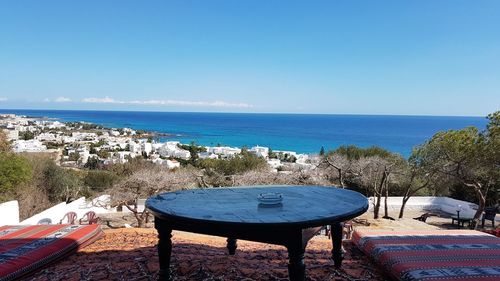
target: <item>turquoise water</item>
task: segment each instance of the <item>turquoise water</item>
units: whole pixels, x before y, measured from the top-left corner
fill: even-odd
[[[202,145],[214,146],[219,144],[239,147],[259,145],[270,147],[275,150],[290,150],[302,153],[318,153],[322,145],[327,149],[333,149],[341,145],[353,144],[363,147],[376,145],[401,154],[405,156],[409,156],[413,147],[422,143],[440,130],[459,129],[468,126],[475,126],[483,130],[487,123],[486,118],[478,117],[416,116],[349,115],[273,114],[211,113],[149,112],[100,111],[18,110],[4,110],[0,109],[0,113],[10,113],[57,118],[63,121],[83,121],[95,123],[110,127],[125,127],[172,134],[173,136],[161,140],[178,140],[185,143],[194,141]]]

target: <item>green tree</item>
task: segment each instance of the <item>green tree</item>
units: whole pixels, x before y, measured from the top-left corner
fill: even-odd
[[[404,158],[397,154],[392,153],[382,148],[374,146],[366,148],[362,148],[352,145],[348,146],[342,146],[333,151],[328,152],[323,159],[322,165],[334,171],[342,188],[358,186],[362,188],[367,196],[371,195],[375,198],[374,207],[374,218],[378,218],[382,200],[384,196],[384,209],[385,213],[384,217],[388,217],[388,209],[387,202],[390,189],[394,182],[396,173],[404,162]]]
[[[372,151],[367,154],[369,155],[358,160],[358,170],[360,177],[360,183],[366,188],[367,192],[372,192],[375,200],[374,209],[374,217],[376,220],[379,216],[379,212],[381,205],[382,195],[384,198],[384,218],[389,218],[388,209],[388,198],[390,191],[390,189],[394,182],[396,173],[399,171],[401,163],[405,161],[399,154],[385,153],[388,151],[379,151],[383,153],[376,155],[371,155]]]
[[[249,171],[254,170],[263,169],[267,168],[267,164],[264,158],[258,157],[244,150],[243,149],[241,154],[228,159],[204,159],[199,162],[198,167],[205,169],[208,173],[213,172],[227,176],[231,175],[240,174]]]
[[[44,168],[43,175],[45,183],[44,187],[49,198],[50,202],[59,202],[62,200],[68,202],[70,198],[75,198],[81,194],[82,190],[82,183],[77,171],[72,170],[63,168],[58,166],[52,161],[48,163],[46,167]]]
[[[500,199],[500,111],[498,111],[489,115],[488,114],[489,123],[488,123],[486,132],[484,133],[486,156],[485,165],[489,165],[488,176],[491,180],[488,195],[487,202],[489,201],[491,205],[498,203]]]
[[[322,145],[319,153],[320,156],[324,156],[325,154],[325,150],[323,146]]]
[[[134,171],[131,175],[122,181],[114,185],[112,189],[108,191],[112,199],[111,206],[121,206],[128,209],[135,217],[137,221],[137,227],[142,227],[149,222],[150,214],[147,208],[139,209],[139,200],[150,197],[161,192],[171,191],[192,188],[197,186],[196,177],[190,169],[184,169],[171,171],[153,164],[153,166]]]
[[[404,214],[404,210],[408,201],[411,197],[428,188],[432,185],[432,183],[438,181],[435,177],[436,173],[436,169],[427,169],[418,162],[418,154],[414,151],[408,160],[403,163],[399,172],[398,177],[399,184],[403,192],[402,204],[400,210],[398,218],[403,218]]]
[[[30,180],[31,179],[32,171],[30,166],[27,160],[23,157],[10,152],[0,152],[0,194],[4,195],[8,192],[13,191],[17,186]]]
[[[188,161],[188,163],[194,166],[198,165],[197,164],[196,162],[198,161],[199,157],[198,158],[198,153],[202,152],[206,152],[206,148],[202,146],[198,146],[194,141],[187,145],[183,144],[179,144],[178,147],[188,151],[190,152],[190,158]]]
[[[137,171],[143,169],[151,169],[155,167],[156,165],[149,161],[145,161],[142,157],[136,157],[134,158],[130,158],[128,162],[127,163],[119,164],[111,164],[104,167],[105,169],[110,171],[122,178],[128,177]]]
[[[25,140],[29,140],[34,139],[35,135],[33,132],[29,131],[24,131],[26,132],[20,132],[19,137],[20,139]]]
[[[382,158],[390,157],[392,154],[391,152],[382,148],[377,146],[373,146],[366,148],[364,148],[358,147],[354,145],[351,145],[347,146],[341,146],[334,151],[335,152],[341,155],[345,155],[348,159],[352,159],[359,160],[359,159],[373,156],[378,156]]]
[[[110,152],[109,151],[105,149],[102,149],[98,151],[97,154],[99,157],[105,159],[109,157],[110,156]]]
[[[95,170],[99,168],[101,164],[101,161],[96,157],[89,157],[87,162],[85,163],[84,168],[86,168],[91,170]]]
[[[81,158],[79,153],[77,152],[73,152],[68,155],[69,156],[68,160],[69,158],[69,161],[73,161],[78,162],[80,159]]]
[[[499,154],[498,150],[500,149],[498,135],[499,113],[496,112],[488,116],[490,121],[485,132],[480,132],[476,127],[470,127],[459,130],[452,130],[435,134],[431,139],[419,147],[415,150],[416,160],[421,165],[430,171],[434,170],[442,175],[454,180],[473,190],[479,207],[474,217],[472,226],[476,227],[484,209],[486,200],[485,195],[490,188],[498,185],[500,165]]]
[[[104,145],[108,144],[108,142],[106,140],[102,139],[100,140],[96,143],[92,143],[90,146],[92,147],[90,148],[95,147],[100,147]]]
[[[19,215],[21,220],[28,218],[54,205],[49,200],[45,187],[46,181],[43,175],[46,165],[55,161],[48,154],[42,153],[27,153],[21,155],[28,161],[31,171],[31,179],[15,188],[14,192],[11,193],[18,202],[19,204]]]
[[[278,155],[270,148],[269,147],[268,158],[272,159],[274,158],[278,158]]]
[[[297,159],[294,155],[290,155],[286,153],[285,154],[282,160],[285,162],[294,163],[295,163]]]
[[[118,180],[119,179],[117,175],[110,171],[96,170],[90,170],[92,171],[88,171],[83,180],[85,185],[89,187],[94,191],[101,192],[113,186]]]

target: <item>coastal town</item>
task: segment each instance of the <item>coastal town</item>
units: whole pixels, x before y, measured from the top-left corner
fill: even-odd
[[[126,1],[0,1],[0,274],[0,281],[78,281],[500,281],[500,1],[383,1]]]
[[[170,169],[180,168],[182,162],[195,157],[201,159],[229,159],[242,153],[242,149],[246,149],[250,153],[265,159],[272,170],[276,172],[283,172],[300,169],[313,169],[317,166],[312,164],[310,155],[302,154],[292,151],[280,151],[257,145],[247,149],[243,148],[224,146],[199,146],[195,155],[186,148],[195,144],[186,145],[176,141],[161,141],[154,137],[154,133],[128,128],[107,128],[94,124],[82,122],[61,122],[57,120],[37,117],[30,117],[12,114],[0,114],[0,127],[11,142],[13,151],[17,153],[52,153],[56,155],[57,163],[64,167],[81,168],[93,165],[123,164],[136,157],[141,157],[155,164],[164,166]]]

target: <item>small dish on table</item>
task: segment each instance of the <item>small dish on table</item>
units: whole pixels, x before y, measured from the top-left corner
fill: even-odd
[[[282,194],[280,193],[276,193],[272,192],[274,193],[263,193],[259,194],[258,198],[257,198],[259,202],[259,205],[266,206],[273,206],[282,204],[283,198]]]

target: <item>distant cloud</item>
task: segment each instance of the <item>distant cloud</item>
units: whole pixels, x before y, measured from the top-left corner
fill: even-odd
[[[171,100],[147,100],[143,101],[137,100],[128,102],[131,104],[154,105],[170,105],[191,106],[195,106],[218,107],[230,107],[247,108],[251,108],[252,105],[244,103],[233,103],[221,101],[208,102],[204,101],[193,101]]]
[[[93,97],[89,98],[84,98],[82,101],[82,102],[87,103],[113,103],[122,104],[126,102],[124,102],[115,100],[112,98],[105,96],[107,97],[101,98],[97,98]]]
[[[60,103],[65,102],[69,102],[73,101],[69,98],[65,97],[59,97],[54,100],[54,101]]]
[[[175,105],[180,106],[189,106],[212,107],[222,107],[245,108],[250,108],[254,106],[246,103],[235,103],[220,101],[206,102],[208,101],[194,101],[172,100],[140,100],[124,101],[116,100],[112,98],[108,97],[100,98],[84,98],[81,102],[90,103],[102,103],[121,104],[144,105],[162,105],[171,106]]]
[[[1,97],[0,98],[0,102],[6,101],[9,99]]]

